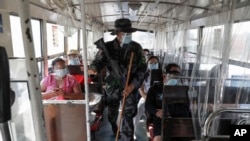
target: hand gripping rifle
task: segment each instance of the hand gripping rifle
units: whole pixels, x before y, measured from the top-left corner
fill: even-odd
[[[111,58],[106,46],[104,41],[102,37],[101,39],[97,40],[94,44],[100,49],[102,50],[107,58],[107,60],[110,65],[112,69],[112,73],[110,74],[112,74],[114,78],[121,80],[122,78],[122,70],[121,72],[119,65],[118,67],[117,61]]]

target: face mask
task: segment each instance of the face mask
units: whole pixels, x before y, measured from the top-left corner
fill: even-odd
[[[57,76],[61,78],[65,76],[67,73],[67,69],[65,68],[66,69],[62,69],[54,70],[54,71],[56,75]]]
[[[177,81],[178,83],[177,79],[171,79],[167,81],[163,84],[166,85],[177,85]]]
[[[129,44],[132,40],[132,35],[130,34],[124,34],[126,35],[122,36],[122,41],[121,45],[125,44]]]
[[[79,58],[72,58],[74,59],[69,59],[69,63],[67,64],[72,65],[80,65],[80,63]]]
[[[159,67],[158,63],[154,63],[156,64],[148,64],[148,69],[150,70],[159,69]]]

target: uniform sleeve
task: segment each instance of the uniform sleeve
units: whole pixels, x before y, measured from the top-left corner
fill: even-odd
[[[134,83],[135,88],[139,88],[142,84],[144,79],[144,75],[147,67],[144,55],[143,56],[143,51],[140,45],[138,43],[138,48],[136,49],[138,49],[134,55],[135,56],[137,57],[137,61],[136,65],[137,69],[135,74],[134,75],[133,79],[132,80],[133,85]]]
[[[95,58],[91,64],[89,68],[92,69],[96,70],[98,73],[102,70],[102,68],[106,65],[107,61],[106,57],[101,49],[99,49],[95,57]]]
[[[148,92],[147,95],[146,101],[145,104],[145,109],[149,114],[156,115],[157,110],[156,105],[156,97],[155,99],[156,94],[154,92],[154,87],[151,87]]]

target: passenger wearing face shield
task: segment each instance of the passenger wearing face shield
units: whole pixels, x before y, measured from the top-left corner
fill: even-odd
[[[80,58],[79,55],[79,51],[74,49],[72,49],[68,51],[67,56],[67,65],[68,63],[67,67],[69,71],[69,75],[70,73],[77,81],[81,86],[83,89],[84,83],[84,77],[83,73],[84,69],[82,63],[79,58]],[[88,78],[88,82],[92,82],[92,79],[90,78]]]
[[[131,21],[125,18],[115,20],[115,30],[111,34],[117,37],[112,41],[107,42],[102,46],[96,42],[97,47],[99,50],[94,60],[90,66],[89,71],[98,72],[99,74],[103,67],[107,68],[106,70],[107,74],[105,79],[106,85],[106,92],[107,98],[106,98],[108,109],[108,119],[111,124],[114,135],[115,135],[118,129],[117,124],[117,117],[118,117],[120,101],[123,96],[126,96],[126,98],[122,121],[121,136],[121,141],[133,141],[134,128],[133,123],[133,118],[136,114],[137,110],[137,102],[136,97],[137,91],[143,80],[144,73],[146,70],[146,66],[145,59],[143,53],[142,47],[137,43],[132,40],[132,32],[136,32],[136,29],[132,28]],[[127,78],[127,75],[130,58],[132,51],[134,54],[132,64],[130,77],[128,86],[125,90],[125,82]]]
[[[161,141],[161,119],[163,115],[162,107],[163,89],[163,85],[177,85],[177,81],[178,82],[176,79],[164,76],[160,78],[161,75],[157,75],[159,76],[158,81],[159,79],[159,83],[156,84],[149,88],[145,104],[145,108],[148,113],[153,116],[153,120],[154,130],[153,135],[154,133],[154,140],[152,141]],[[166,72],[168,76],[172,75],[172,76],[180,74],[180,68],[177,64],[171,63],[166,66]]]
[[[64,59],[59,58],[55,58],[57,59],[53,60],[52,65],[54,72],[53,74],[50,74],[42,80],[40,86],[41,84],[42,99],[60,100],[67,99],[83,99],[83,95],[79,84],[73,76],[67,74],[67,70]]]
[[[138,132],[139,134],[137,127],[138,129],[139,122],[142,117],[145,117],[145,121],[146,120],[145,107],[145,103],[148,91],[151,86],[151,74],[152,70],[157,70],[161,69],[159,62],[159,60],[157,56],[151,56],[147,61],[147,71],[145,72],[144,79],[143,83],[139,89],[138,89],[141,96],[141,97],[137,106],[137,114],[135,118],[134,117],[135,132],[136,137],[137,135]],[[135,138],[139,139],[139,137],[138,137]],[[146,131],[145,134],[146,136]]]
[[[81,65],[81,63],[79,57],[79,51],[74,49],[72,49],[68,51],[67,56],[68,61],[68,65]]]

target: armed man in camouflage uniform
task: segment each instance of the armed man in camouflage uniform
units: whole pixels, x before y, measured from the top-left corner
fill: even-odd
[[[118,36],[114,40],[104,43],[102,39],[95,42],[99,50],[97,54],[95,59],[90,66],[90,69],[95,70],[99,73],[102,68],[105,67],[107,68],[107,75],[105,79],[106,83],[106,88],[108,111],[108,119],[111,124],[114,135],[116,135],[117,129],[117,123],[116,123],[119,111],[119,107],[120,101],[124,95],[126,99],[125,105],[121,131],[121,141],[133,141],[134,128],[133,125],[133,118],[137,112],[137,107],[136,94],[139,87],[141,85],[146,67],[145,59],[143,55],[143,51],[141,45],[131,40],[132,36],[131,33],[136,31],[136,29],[131,27],[131,23],[129,19],[122,18],[115,21],[115,30],[110,34]],[[130,77],[129,82],[127,89],[125,89],[125,83],[127,75],[131,52],[134,52],[134,56],[132,64]]]

